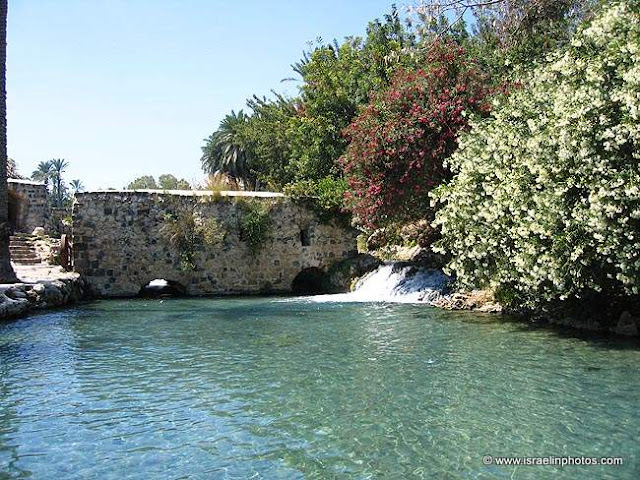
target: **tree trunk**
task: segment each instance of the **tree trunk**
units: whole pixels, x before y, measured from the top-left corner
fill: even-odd
[[[11,231],[8,216],[8,194],[7,171],[7,138],[6,109],[6,67],[7,33],[7,22],[8,4],[7,0],[0,0],[0,113],[0,283],[9,283],[16,282],[17,279],[10,262],[10,257],[9,244]]]

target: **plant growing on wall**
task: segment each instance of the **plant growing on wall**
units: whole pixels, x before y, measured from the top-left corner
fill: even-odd
[[[162,235],[180,254],[180,268],[184,271],[190,271],[195,269],[195,256],[198,248],[202,246],[215,247],[220,245],[224,242],[226,235],[226,229],[222,223],[214,217],[203,219],[194,212],[183,207],[175,207],[173,213],[167,213],[164,217],[164,223],[160,231]]]
[[[271,213],[271,206],[268,202],[251,200],[240,200],[238,203],[239,211],[238,224],[240,239],[247,243],[250,252],[252,256],[256,256],[262,249],[270,233],[272,224],[270,213]]]

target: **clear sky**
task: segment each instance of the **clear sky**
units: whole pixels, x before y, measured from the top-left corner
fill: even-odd
[[[368,21],[389,12],[392,1],[378,0],[256,1],[184,0],[9,0],[7,79],[8,152],[22,175],[30,175],[40,161],[64,157],[70,164],[65,179],[80,178],[87,188],[122,188],[135,177],[145,174],[171,173],[191,181],[202,178],[199,162],[203,141],[231,109],[240,110],[252,94],[267,95],[271,89],[295,94],[296,83],[281,83],[281,79],[293,76],[290,65],[300,59],[309,42],[320,36],[326,41],[350,35],[364,35]]]

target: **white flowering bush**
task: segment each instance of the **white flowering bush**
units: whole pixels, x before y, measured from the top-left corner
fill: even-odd
[[[640,6],[637,0],[611,4],[575,35],[569,47],[536,69],[509,95],[497,100],[490,118],[473,122],[471,132],[462,136],[458,150],[448,162],[456,177],[432,193],[435,203],[442,204],[435,220],[444,234],[436,249],[451,256],[448,268],[463,286],[495,288],[505,302],[534,308],[546,302],[587,296],[595,292],[610,295],[638,295],[640,281],[640,75]]]

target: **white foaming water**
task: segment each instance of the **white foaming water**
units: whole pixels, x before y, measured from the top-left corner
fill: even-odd
[[[383,265],[363,276],[356,284],[354,291],[349,293],[329,295],[320,295],[309,297],[311,301],[318,302],[378,302],[411,303],[432,302],[443,296],[451,279],[441,271],[432,269],[428,270],[418,269],[414,267],[390,264]]]

